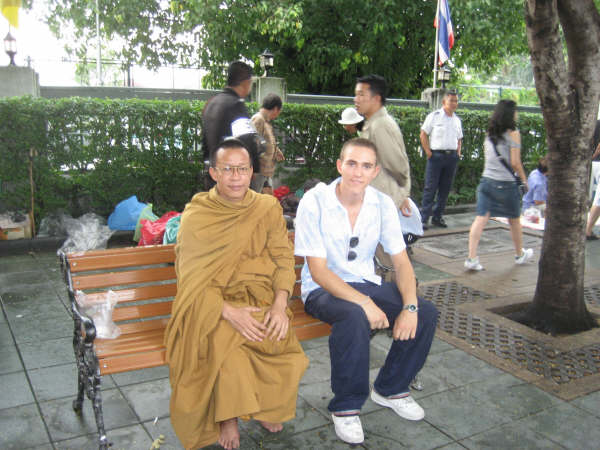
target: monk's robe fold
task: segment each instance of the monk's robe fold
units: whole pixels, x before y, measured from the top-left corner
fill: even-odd
[[[281,342],[268,338],[260,342],[248,341],[221,317],[224,300],[237,307],[254,306],[262,309],[253,316],[261,322],[274,301],[274,291],[282,289],[291,293],[295,282],[294,259],[280,205],[274,197],[248,192],[241,204],[231,203],[220,197],[214,188],[207,193],[196,194],[183,212],[175,250],[178,291],[165,335],[172,393],[170,402],[171,420],[175,431],[185,448],[197,448],[216,442],[219,434],[218,422],[235,417],[250,417],[271,422],[282,422],[294,418],[298,383],[308,364],[307,360],[291,326],[286,337]],[[291,320],[292,314],[288,307],[287,313]]]

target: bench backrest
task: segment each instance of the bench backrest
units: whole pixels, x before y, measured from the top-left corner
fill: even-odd
[[[138,332],[140,326],[126,325],[132,321],[166,318],[170,315],[173,299],[177,291],[176,276],[174,268],[175,253],[173,244],[167,245],[122,248],[92,251],[68,254],[65,259],[67,284],[73,292],[80,290],[86,294],[90,300],[99,300],[109,290],[114,291],[118,299],[118,303],[113,312],[113,322],[119,323],[122,333],[126,333],[129,328]],[[304,314],[303,307],[300,297],[300,271],[304,259],[296,257],[296,283],[289,304],[295,315]]]

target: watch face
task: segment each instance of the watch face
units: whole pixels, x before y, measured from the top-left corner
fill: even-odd
[[[418,310],[417,306],[410,304],[412,305],[408,305],[404,308],[406,309],[410,312],[416,312]]]

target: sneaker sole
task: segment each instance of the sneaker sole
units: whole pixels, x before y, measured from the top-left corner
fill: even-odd
[[[383,397],[376,393],[372,389],[371,396],[371,400],[381,406],[387,407],[391,409],[400,417],[407,420],[414,421],[418,421],[423,420],[425,416],[424,412],[421,417],[409,416],[411,417],[401,414],[395,410],[391,404]]]

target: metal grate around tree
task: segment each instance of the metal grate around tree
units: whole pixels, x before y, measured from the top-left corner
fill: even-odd
[[[561,384],[600,372],[600,344],[594,344],[565,352],[559,350],[548,344],[526,336],[505,327],[485,317],[477,317],[477,315],[461,311],[457,306],[464,304],[484,301],[497,297],[453,281],[422,287],[424,297],[434,302],[439,312],[438,328],[476,347],[487,350],[497,356],[533,373]],[[586,300],[591,303],[600,304],[600,285],[585,290]]]

